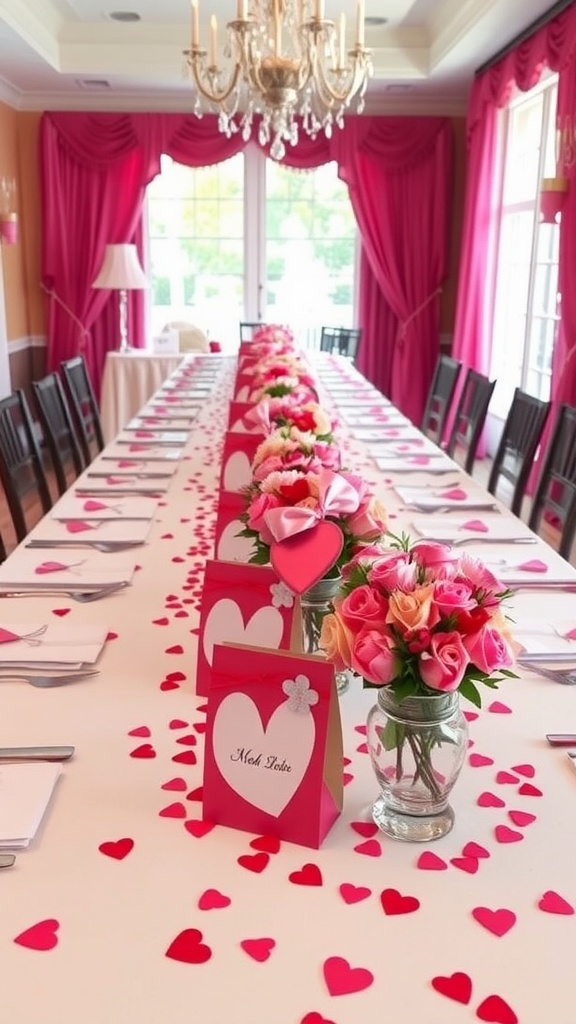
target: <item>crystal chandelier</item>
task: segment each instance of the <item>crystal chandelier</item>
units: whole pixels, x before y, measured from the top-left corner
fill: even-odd
[[[346,51],[346,16],[341,12],[338,27],[324,16],[324,0],[237,0],[237,18],[227,24],[227,38],[224,54],[229,67],[223,70],[217,63],[218,46],[216,17],[211,15],[209,50],[200,47],[198,0],[192,0],[192,47],[184,52],[186,66],[196,94],[194,113],[202,117],[202,97],[218,114],[219,130],[228,137],[240,129],[245,142],[250,139],[255,115],[261,115],[257,136],[261,145],[270,147],[270,157],[280,161],[286,153],[285,143],[297,145],[299,125],[314,139],[321,129],[329,139],[334,124],[342,128],[345,110],[356,97],[356,112],[362,113],[368,79],[372,73],[371,53],[364,45],[364,0],[358,0],[356,23],[356,43]]]

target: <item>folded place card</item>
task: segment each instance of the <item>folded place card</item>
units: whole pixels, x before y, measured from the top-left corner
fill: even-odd
[[[76,523],[87,520],[91,522],[103,520],[143,520],[150,522],[153,518],[157,509],[158,499],[151,497],[118,497],[100,498],[80,497],[67,493],[58,501],[49,514],[49,518],[61,521],[71,521]],[[76,532],[82,532],[80,528]]]
[[[45,813],[62,768],[61,763],[39,762],[0,763],[0,849],[25,849],[33,839]]]
[[[220,489],[231,492],[240,492],[252,482],[252,463],[257,449],[262,441],[262,437],[258,435],[239,433],[229,431],[225,434],[221,468]]]
[[[293,593],[281,582],[272,567],[213,561],[206,563],[201,605],[196,680],[196,692],[204,697],[210,690],[214,646],[220,643],[228,642],[281,650],[301,649],[301,625]]]
[[[230,492],[221,489],[218,494],[218,501],[215,536],[215,557],[220,560],[248,563],[255,552],[255,545],[253,539],[238,535],[244,530],[244,524],[240,518],[245,506],[245,502],[242,494],[238,492]]]
[[[203,815],[205,820],[257,834],[270,835],[308,847],[318,848],[341,812],[343,784],[340,713],[331,664],[316,657],[261,650],[239,645],[217,645],[214,649],[212,683],[208,704],[203,787]]]

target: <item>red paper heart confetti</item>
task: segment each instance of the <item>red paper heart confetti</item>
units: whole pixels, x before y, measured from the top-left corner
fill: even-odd
[[[169,723],[169,728],[172,730],[176,730],[188,727],[189,723],[181,719],[172,719]]]
[[[57,615],[55,616],[63,617],[70,613],[71,609],[72,608],[59,608],[57,609],[52,609],[52,614]]]
[[[499,701],[494,701],[487,707],[487,711],[492,713],[499,714],[512,714],[512,709],[503,703]]]
[[[472,519],[462,524],[461,529],[468,530],[474,532],[487,533],[489,529],[487,525],[482,521],[478,519]]]
[[[290,873],[289,880],[294,884],[306,886],[323,886],[323,878],[320,870],[318,866],[312,863],[307,863],[299,870]]]
[[[241,948],[253,959],[260,963],[267,961],[276,945],[275,940],[267,937],[263,938],[242,940],[240,943]]]
[[[495,829],[495,837],[498,842],[502,844],[506,844],[518,842],[524,839],[524,835],[523,834],[512,829],[505,825],[498,825]]]
[[[157,619],[151,621],[153,622],[151,623],[156,624],[161,626],[165,626],[169,625],[169,621],[171,621],[166,617],[165,617]]]
[[[203,786],[200,786],[193,790],[188,793],[186,799],[194,801],[203,801]]]
[[[536,815],[526,812],[514,810],[509,810],[508,814],[512,822],[519,827],[524,827],[530,824],[536,820]]]
[[[482,807],[493,807],[500,808],[505,806],[505,801],[498,796],[487,791],[481,793],[477,799],[477,804]]]
[[[206,889],[199,898],[198,904],[199,909],[205,911],[216,909],[223,909],[231,904],[231,899],[216,889]]]
[[[181,819],[186,817],[187,812],[184,804],[180,802],[175,802],[159,810],[159,816],[171,818],[176,818]]]
[[[538,907],[543,911],[549,913],[563,915],[573,915],[575,911],[574,907],[566,900],[555,891],[549,889],[542,897],[538,903]]]
[[[370,970],[361,967],[352,968],[347,960],[341,957],[330,957],[324,962],[323,971],[326,984],[331,997],[359,992],[371,986],[375,978]]]
[[[494,910],[484,907],[477,907],[472,910],[472,915],[477,922],[493,934],[499,937],[501,937],[511,930],[516,922],[516,916],[514,912],[506,908],[501,908]]]
[[[57,931],[59,930],[60,924],[57,919],[45,919],[35,924],[15,937],[13,941],[18,944],[26,948],[37,951],[48,951],[54,948],[58,943]]]
[[[293,593],[301,594],[318,582],[335,563],[342,550],[343,544],[343,533],[334,522],[320,521],[312,528],[280,542],[273,542],[270,546],[270,559],[273,567],[280,578]]]
[[[472,982],[469,976],[463,972],[455,972],[449,976],[437,976],[432,979],[431,983],[433,988],[441,994],[457,1002],[467,1005],[470,1001],[472,994]]]
[[[185,822],[185,827],[188,832],[196,838],[201,838],[210,833],[215,828],[215,824],[211,822],[198,819],[191,819]]]
[[[196,746],[198,741],[196,735],[192,734],[186,734],[188,735],[181,736],[176,739],[176,743],[181,745],[188,746]]]
[[[472,722],[478,719],[479,716],[478,713],[469,711],[465,709],[462,713],[468,722]]]
[[[183,778],[179,777],[175,777],[163,784],[162,783],[161,789],[169,791],[185,791],[187,788],[187,783]]]
[[[165,956],[184,963],[195,964],[200,964],[205,962],[211,958],[212,954],[212,949],[202,942],[203,937],[203,933],[196,929],[186,929],[179,933],[170,945],[166,952]]]
[[[379,829],[377,825],[371,822],[356,821],[349,823],[352,829],[365,838],[371,838],[378,834]]]
[[[518,1024],[518,1019],[516,1015],[509,1005],[499,995],[490,995],[480,1004],[475,1013],[479,1019],[490,1024]]]
[[[524,777],[529,778],[533,778],[535,774],[535,767],[531,764],[528,763],[512,766],[511,770]]]
[[[176,644],[166,648],[165,653],[170,654],[179,655],[184,653],[184,649],[181,644]]]
[[[193,750],[188,750],[180,752],[172,757],[172,761],[177,763],[191,765],[195,765],[197,762],[197,756]]]
[[[130,757],[141,759],[155,758],[157,756],[154,747],[149,743],[141,745],[130,752]]]
[[[134,841],[130,838],[124,838],[114,841],[106,841],[99,845],[98,849],[102,853],[107,856],[117,860],[123,860],[132,850],[134,846]]]
[[[281,847],[281,843],[278,837],[270,835],[264,835],[251,840],[249,845],[253,849],[271,854],[277,854]]]
[[[339,891],[342,898],[346,904],[354,904],[362,901],[366,899],[371,895],[372,891],[369,887],[359,887],[349,883],[344,883],[339,886]]]
[[[247,854],[239,856],[237,859],[238,864],[248,870],[255,873],[261,873],[269,863],[270,857],[267,853],[260,852],[252,855]]]
[[[535,786],[530,783],[523,783],[518,790],[519,795],[525,796],[540,797],[543,795],[542,791]]]
[[[471,767],[479,767],[488,766],[494,764],[494,760],[487,756],[476,753],[471,753],[468,758],[468,762]]]
[[[187,677],[183,672],[179,671],[172,671],[166,675],[166,679],[171,682],[180,682],[185,681]]]
[[[325,1018],[319,1013],[313,1011],[305,1015],[300,1022],[300,1024],[335,1024],[335,1022]]]
[[[520,781],[517,777],[506,771],[499,771],[496,776],[496,782],[500,784],[516,784]]]
[[[420,902],[416,897],[401,895],[399,891],[392,888],[381,891],[380,898],[383,910],[387,916],[408,914],[417,911],[420,906]]]
[[[146,726],[141,726],[133,729],[128,732],[128,735],[135,737],[145,738],[151,736],[151,730]]]
[[[479,863],[478,859],[469,857],[454,857],[456,858],[451,858],[450,863],[455,867],[470,874],[474,874],[478,871]]]
[[[364,842],[359,844],[354,847],[354,851],[362,855],[373,857],[378,857],[382,855],[382,849],[380,843],[375,839],[369,839]]]
[[[160,690],[165,691],[172,690],[180,688],[180,684],[172,680],[164,679],[160,685]]]
[[[93,530],[94,528],[92,524],[82,520],[70,520],[65,523],[65,526],[68,533],[75,534]]]
[[[417,867],[422,870],[432,870],[436,871],[441,870],[446,870],[448,867],[447,863],[440,857],[431,851],[424,851],[419,857],[417,863]]]
[[[462,851],[463,856],[479,859],[489,858],[491,856],[489,851],[483,846],[472,841],[467,843],[464,847]]]

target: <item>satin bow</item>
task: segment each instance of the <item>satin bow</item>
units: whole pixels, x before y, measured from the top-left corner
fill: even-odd
[[[264,520],[275,541],[280,542],[314,527],[322,520],[331,515],[341,515],[352,514],[358,510],[361,498],[356,488],[340,475],[329,470],[324,470],[319,476],[319,487],[318,506],[314,508],[303,506],[282,507],[270,509],[264,513]]]
[[[269,411],[270,407],[269,402],[264,400],[259,402],[244,414],[243,420],[245,425],[250,427],[255,426],[262,428],[264,433],[269,433],[271,429],[271,423],[269,415]]]

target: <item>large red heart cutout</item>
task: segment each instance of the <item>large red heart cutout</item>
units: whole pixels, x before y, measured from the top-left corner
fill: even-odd
[[[362,991],[370,986],[374,980],[372,972],[364,968],[352,968],[347,960],[341,957],[330,957],[324,962],[323,969],[325,981],[331,996],[343,995]]]
[[[99,845],[100,852],[107,856],[117,860],[122,860],[130,853],[134,846],[134,841],[130,838],[123,838],[116,841],[106,841]]]
[[[479,1019],[490,1024],[518,1024],[518,1018],[510,1006],[498,995],[490,995],[480,1004],[475,1013]]]
[[[302,594],[325,576],[332,567],[341,553],[343,545],[343,533],[336,524],[328,521],[320,521],[315,527],[279,542],[273,542],[270,547],[270,560],[277,574],[290,590],[298,594]]]
[[[56,946],[58,942],[58,937],[56,933],[60,926],[59,921],[55,919],[45,919],[27,929],[15,937],[14,942],[26,948],[38,951],[46,951],[50,950]]]
[[[450,976],[438,976],[433,978],[431,983],[433,988],[438,992],[448,998],[466,1005],[470,1002],[472,991],[472,982],[469,976],[462,972],[455,972]]]
[[[385,914],[389,916],[406,914],[415,912],[420,906],[420,902],[416,897],[410,896],[402,896],[399,891],[391,888],[383,890],[380,896],[381,903]]]
[[[212,950],[206,945],[202,943],[203,934],[197,929],[186,929],[179,933],[170,945],[165,955],[170,958],[181,962],[193,964],[200,964],[205,962],[211,958],[212,954]]]

